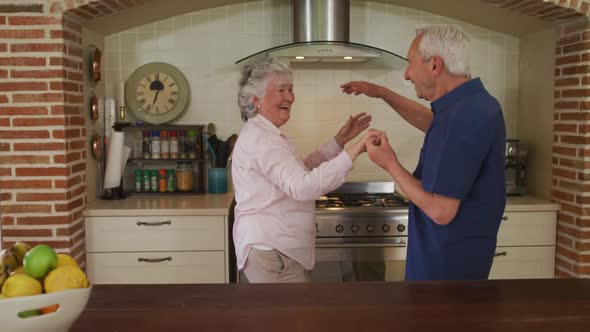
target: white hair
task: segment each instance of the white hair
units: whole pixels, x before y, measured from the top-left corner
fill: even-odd
[[[271,56],[264,59],[259,62],[244,68],[239,84],[238,98],[237,102],[241,113],[241,117],[244,122],[253,117],[259,112],[253,102],[253,97],[255,96],[260,99],[264,99],[267,83],[267,79],[272,76],[278,76],[285,82],[292,83],[292,73],[289,67],[289,62],[277,57]]]
[[[416,36],[421,36],[422,38],[418,46],[418,51],[423,57],[423,61],[427,61],[433,56],[439,56],[442,60],[447,71],[452,74],[462,76],[471,77],[469,65],[469,56],[468,52],[469,38],[458,25],[450,24],[433,25],[422,28],[416,30]]]

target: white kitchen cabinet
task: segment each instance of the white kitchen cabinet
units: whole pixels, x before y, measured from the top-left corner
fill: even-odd
[[[489,279],[545,278],[553,278],[554,274],[556,235],[556,211],[519,211],[517,212],[505,212],[498,234],[496,252]]]
[[[225,216],[211,215],[207,216],[94,216],[85,218],[87,254],[87,268],[89,279],[96,284],[140,284],[163,283],[227,283],[229,279],[227,248],[227,225]]]

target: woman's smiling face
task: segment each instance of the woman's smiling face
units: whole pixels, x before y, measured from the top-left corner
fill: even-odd
[[[275,126],[280,127],[288,121],[290,117],[291,106],[295,99],[291,79],[282,75],[272,75],[267,78],[264,98],[258,102],[260,106],[258,112],[258,113],[262,115],[275,125]]]

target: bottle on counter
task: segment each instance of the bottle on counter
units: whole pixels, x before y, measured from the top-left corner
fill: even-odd
[[[140,169],[136,169],[135,172],[135,191],[138,192],[142,192],[142,170]]]
[[[151,151],[151,159],[159,159],[161,158],[160,153],[160,146],[161,148],[159,131],[157,130],[153,130],[151,134],[152,138]]]
[[[158,182],[158,191],[161,192],[166,192],[167,190],[167,174],[166,169],[161,169],[157,172],[159,173]]]
[[[170,136],[170,159],[178,159],[179,157],[179,149],[177,135],[177,130],[173,130],[169,132]]]
[[[188,133],[188,138],[186,147],[187,149],[188,155],[188,159],[195,159],[197,158],[196,147],[196,131],[194,130],[189,130]]]
[[[176,175],[174,170],[172,169],[168,169],[167,172],[166,176],[167,178],[167,191],[170,192],[174,192],[176,189]]]
[[[158,174],[156,169],[150,171],[150,184],[151,192],[158,192]]]
[[[179,133],[179,140],[178,144],[179,150],[179,158],[182,159],[188,159],[188,156],[186,148],[186,130],[180,130]]]
[[[143,158],[146,159],[150,159],[151,157],[151,142],[150,131],[148,130],[144,130],[143,133],[142,147],[143,154]]]
[[[160,158],[163,159],[170,159],[170,142],[168,136],[168,131],[164,130],[163,129],[160,133],[161,139]]]
[[[145,192],[150,192],[151,190],[151,179],[150,170],[146,169],[143,170],[142,185],[142,191]]]
[[[193,190],[193,183],[194,179],[192,162],[188,161],[183,162],[178,162],[176,172],[176,187],[178,191],[183,192],[189,192]]]

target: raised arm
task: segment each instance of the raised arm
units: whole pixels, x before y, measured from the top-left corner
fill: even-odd
[[[429,127],[432,120],[432,111],[428,108],[417,102],[407,98],[387,88],[364,81],[352,81],[341,85],[341,88],[344,93],[357,95],[362,94],[374,98],[380,98],[386,102],[391,107],[403,118],[415,127],[424,132],[426,132]]]

